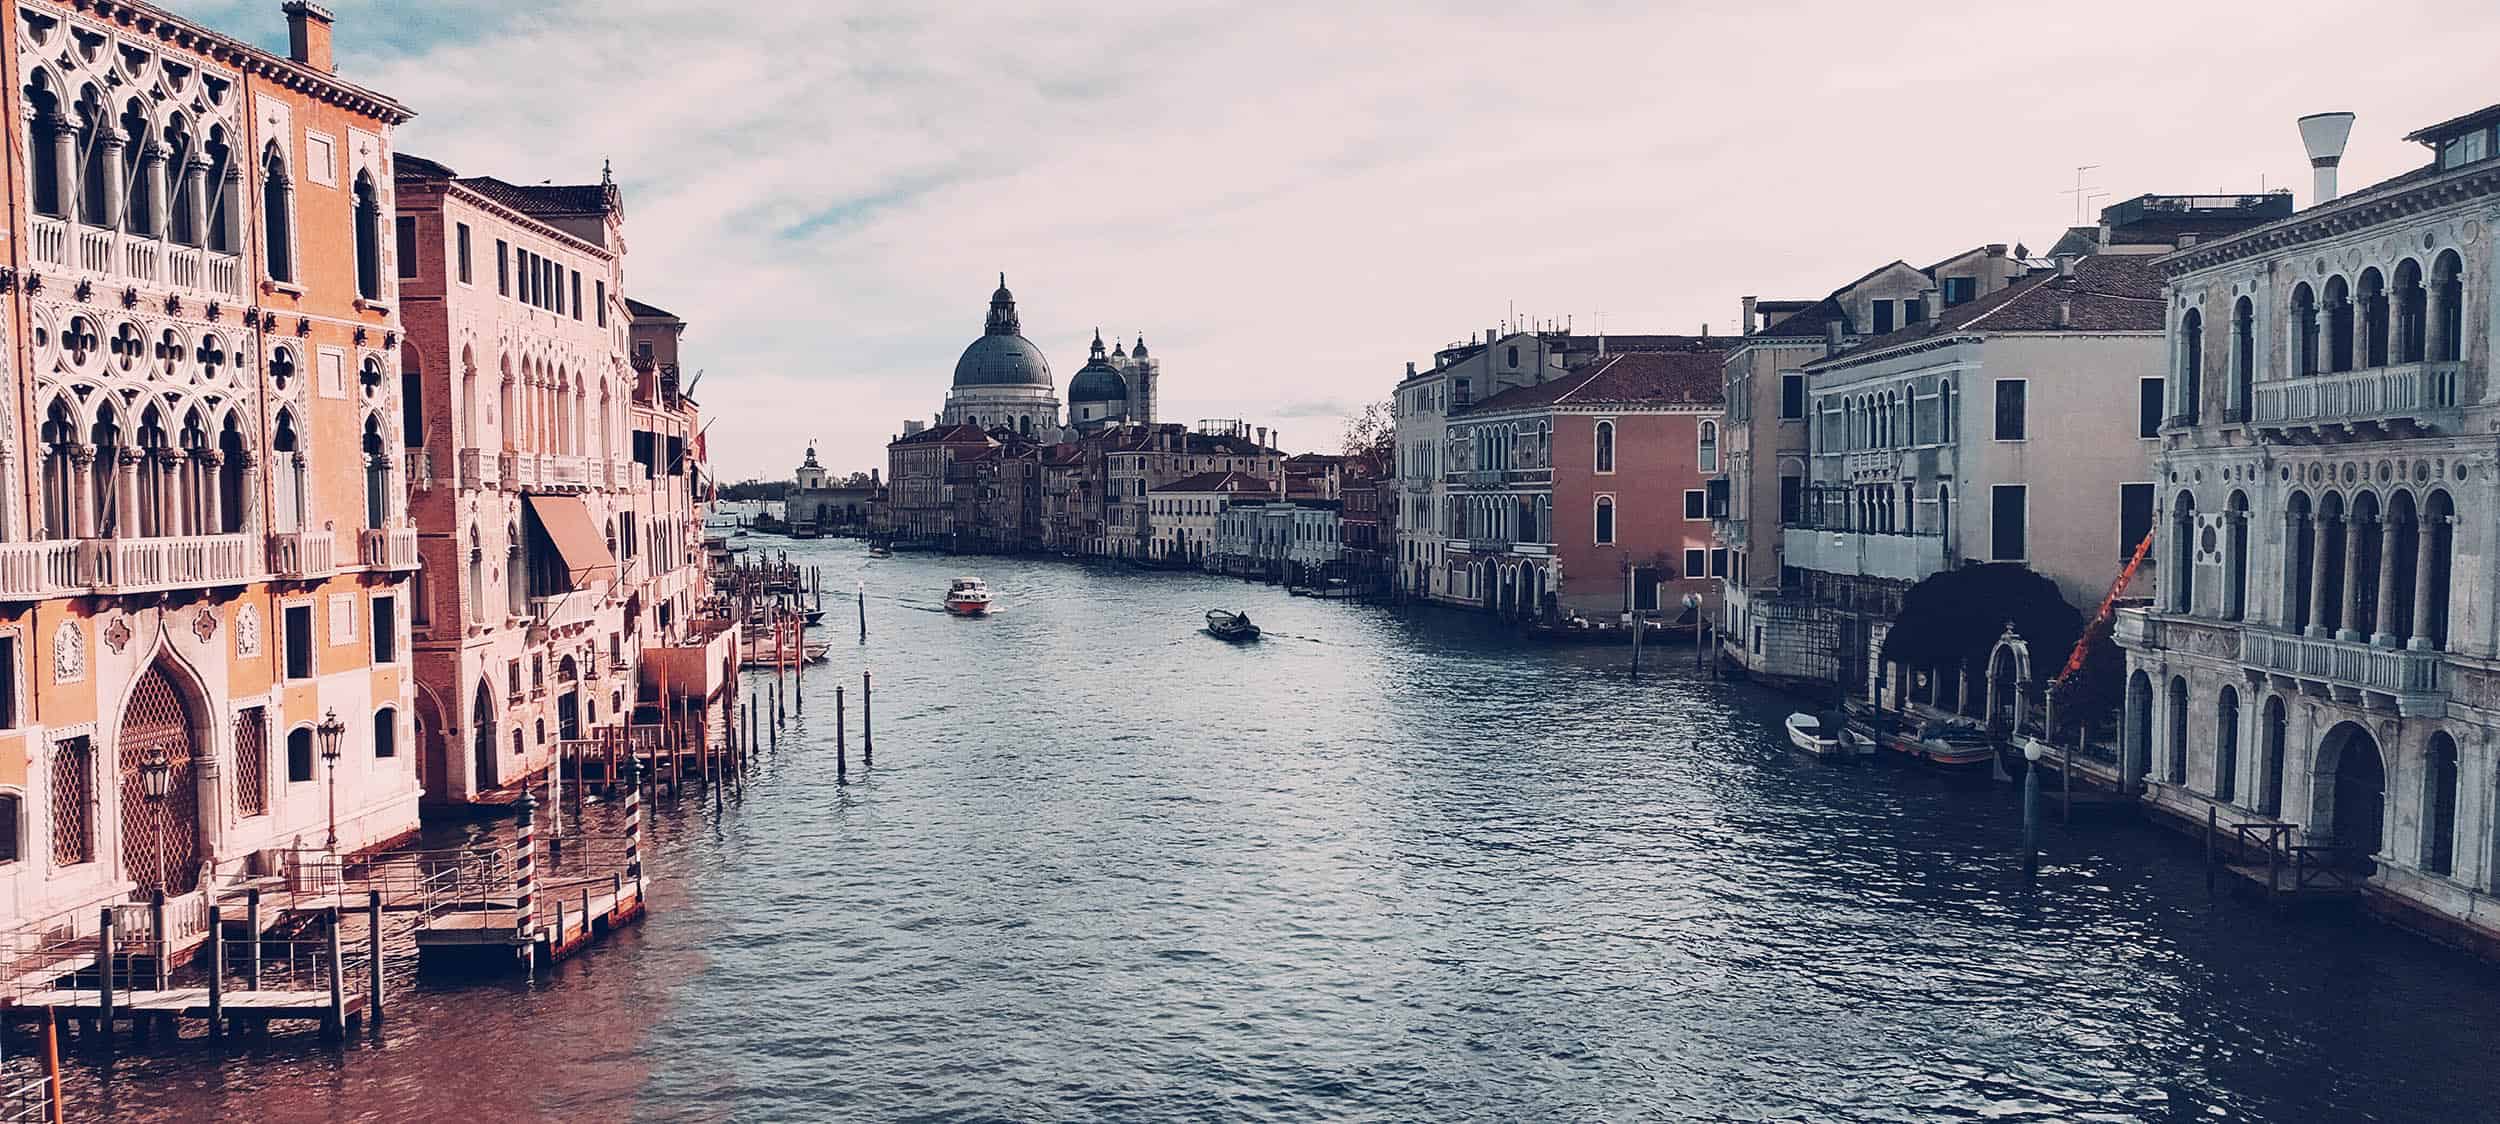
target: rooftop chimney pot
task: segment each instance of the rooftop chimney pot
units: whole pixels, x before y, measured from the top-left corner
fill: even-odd
[[[2302,140],[2313,167],[2314,183],[2314,206],[2333,201],[2338,195],[2337,170],[2346,145],[2355,116],[2352,112],[2338,111],[2303,116],[2297,122]]]
[[[1826,356],[1837,355],[1843,347],[1843,324],[1836,318],[1826,322]]]
[[[1749,335],[1754,332],[1757,315],[1758,297],[1749,295],[1741,298],[1740,335]]]
[[[282,7],[288,23],[291,60],[324,73],[335,73],[335,66],[332,47],[332,26],[335,18],[328,9],[309,0],[288,0]]]

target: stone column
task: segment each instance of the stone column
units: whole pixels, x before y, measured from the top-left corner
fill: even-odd
[[[207,176],[210,166],[207,160],[195,157],[185,163],[182,172],[186,200],[184,212],[185,222],[193,243],[203,245],[208,242],[207,221],[209,210],[206,194],[209,189]]]
[[[62,217],[73,220],[79,219],[83,194],[81,182],[81,162],[78,157],[76,121],[68,113],[56,113],[52,122],[59,195]]]
[[[258,463],[253,453],[247,450],[237,452],[239,472],[242,478],[239,493],[240,510],[238,520],[239,528],[247,534],[263,528],[259,510],[261,484],[255,471]]]
[[[2324,617],[2328,607],[2328,585],[2330,573],[2330,559],[2329,529],[2337,524],[2337,520],[2320,515],[2313,515],[2310,520],[2312,531],[2312,587],[2310,593],[2311,606],[2307,635],[2321,639],[2328,635],[2324,625]]]
[[[2433,601],[2437,527],[2449,521],[2449,516],[2418,516],[2417,521],[2417,560],[2411,625],[2406,646],[2414,650],[2430,650],[2433,646],[2434,623],[2430,617]]]
[[[126,140],[120,136],[110,123],[100,123],[102,154],[101,160],[103,220],[95,225],[117,229],[127,229],[125,210],[126,199],[122,178],[125,161]]]
[[[2360,579],[2365,552],[2364,544],[2370,534],[2371,520],[2347,517],[2343,546],[2345,556],[2342,593],[2343,607],[2335,638],[2345,641],[2357,641],[2363,638],[2357,627],[2363,596]]]
[[[2472,734],[2457,741],[2458,763],[2458,788],[2450,878],[2470,886],[2488,885],[2494,827],[2494,749],[2487,735]]]
[[[148,229],[151,236],[162,240],[169,236],[169,217],[170,211],[169,184],[164,147],[153,139],[143,141],[140,151],[141,174],[148,190]]]
[[[2379,539],[2375,629],[2370,641],[2373,646],[2385,649],[2397,648],[2400,638],[2393,632],[2398,594],[2395,580],[2401,522],[2391,516],[2382,516],[2379,522]]]
[[[137,478],[143,455],[138,449],[122,445],[118,450],[115,479],[115,505],[114,538],[135,538],[139,532],[137,513]]]
[[[239,254],[243,253],[243,231],[242,218],[244,177],[239,163],[230,163],[221,191],[222,205],[220,212],[224,252]]]
[[[98,449],[92,444],[79,443],[71,446],[74,494],[69,505],[72,537],[83,540],[95,537],[96,517],[93,472]]]
[[[221,470],[224,458],[221,452],[211,449],[196,454],[200,478],[199,509],[202,513],[203,534],[217,534],[222,532],[223,519]]]

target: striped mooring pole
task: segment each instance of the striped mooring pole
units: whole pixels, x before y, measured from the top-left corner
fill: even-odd
[[[643,813],[638,780],[639,763],[629,757],[625,767],[628,777],[626,808],[625,847],[626,876],[633,882],[639,899],[642,888],[642,870],[640,852]]]
[[[520,806],[515,862],[515,879],[516,905],[515,938],[520,945],[526,971],[534,975],[535,959],[534,895],[535,891],[535,822],[536,798],[525,789]]]

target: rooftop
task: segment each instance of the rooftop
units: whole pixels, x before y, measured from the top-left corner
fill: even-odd
[[[1505,390],[1455,413],[1462,415],[1477,415],[1543,407],[1609,405],[1646,406],[1669,405],[1718,405],[1724,401],[1723,350],[1704,351],[1636,352],[1614,354],[1599,364],[1537,384]]]

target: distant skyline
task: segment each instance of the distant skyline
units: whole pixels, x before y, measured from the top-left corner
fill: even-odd
[[[2047,247],[2072,220],[2077,166],[2106,203],[2148,192],[2292,190],[2308,206],[2310,176],[2292,121],[2311,111],[2358,112],[2342,183],[2352,191],[2426,162],[2404,133],[2498,100],[2469,46],[2500,40],[2500,10],[2488,6],[2284,4],[2255,19],[2235,8],[2142,3],[2059,8],[1824,5],[1408,5],[1351,10],[1317,3],[1041,4],[1004,8],[874,3],[733,6],[705,16],[660,0],[554,0],[523,6],[456,0],[421,4],[334,2],[342,77],[398,97],[421,115],[397,133],[399,149],[514,182],[592,182],[610,159],[626,196],[627,293],[685,316],[719,478],[786,477],[811,437],[833,471],[883,467],[885,440],[939,408],[958,352],[980,332],[988,292],[1004,270],[1063,394],[1092,337],[1147,338],[1164,365],[1164,418],[1239,417],[1278,429],[1291,449],[1334,449],[1345,416],[1386,395],[1405,364],[1517,314],[1619,332],[1733,332],[1740,297],[1816,298],[1883,261],[1925,263],[1982,242]],[[277,0],[176,3],[177,10],[283,51]]]

